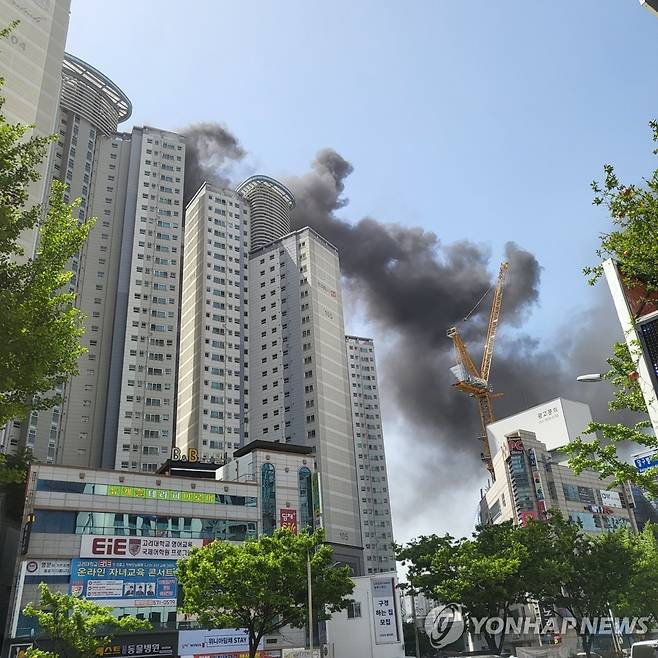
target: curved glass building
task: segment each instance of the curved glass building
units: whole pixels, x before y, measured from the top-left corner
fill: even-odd
[[[277,240],[291,232],[291,211],[295,205],[295,200],[292,192],[277,180],[263,175],[253,175],[238,186],[237,191],[249,202],[251,210],[251,250],[257,249]]]

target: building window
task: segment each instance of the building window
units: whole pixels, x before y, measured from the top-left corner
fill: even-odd
[[[264,463],[261,468],[261,497],[263,534],[272,535],[276,527],[276,498],[275,475],[275,467],[270,463]]]
[[[361,606],[360,602],[351,602],[347,607],[347,615],[348,619],[353,619],[361,617]]]
[[[302,531],[308,529],[313,530],[313,511],[312,494],[311,473],[310,469],[306,467],[301,467],[298,472],[299,494],[300,527]]]

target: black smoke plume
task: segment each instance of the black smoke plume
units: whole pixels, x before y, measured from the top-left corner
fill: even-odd
[[[405,516],[397,514],[398,539],[419,531],[445,531],[455,520],[446,507],[474,500],[487,475],[480,462],[479,419],[475,402],[454,388],[450,368],[455,362],[452,344],[445,331],[457,323],[468,345],[482,346],[491,300],[490,295],[467,323],[461,320],[494,281],[498,268],[486,246],[465,240],[444,245],[434,233],[366,218],[354,223],[339,217],[349,201],[343,197],[346,179],[354,169],[338,152],[326,148],[318,153],[308,173],[284,181],[297,197],[292,228],[312,227],[337,247],[348,294],[364,305],[367,316],[381,331],[379,356],[385,418],[403,437],[403,445],[386,443],[391,458],[399,462],[388,464],[393,484],[397,478],[397,501],[404,501]],[[594,417],[605,421],[610,390],[607,385],[585,386],[574,381],[579,373],[604,371],[611,345],[621,334],[609,300],[601,296],[579,316],[567,319],[552,341],[543,344],[517,330],[538,303],[541,267],[533,255],[510,241],[505,247],[504,257],[510,264],[504,296],[501,327],[490,378],[494,388],[505,395],[495,403],[499,418],[560,396],[590,403]],[[202,180],[218,172],[222,179],[231,160],[245,156],[239,142],[221,127],[193,129],[194,140],[188,137],[186,187],[195,192]],[[476,363],[481,355],[474,347],[472,353]],[[431,526],[423,525],[422,519],[433,519]],[[410,486],[405,486],[407,477],[414,479]]]
[[[230,186],[230,168],[235,162],[243,159],[246,153],[236,137],[220,124],[215,122],[203,122],[191,124],[180,131],[186,138],[185,174],[184,187],[184,204],[186,205],[198,190],[202,183],[207,182],[223,187]]]

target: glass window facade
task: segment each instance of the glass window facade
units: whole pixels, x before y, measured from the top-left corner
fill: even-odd
[[[270,535],[273,533],[276,527],[276,483],[275,468],[273,464],[269,463],[264,463],[261,468],[261,496],[262,516],[263,534]]]
[[[257,536],[256,523],[252,521],[163,516],[107,512],[42,510],[36,509],[32,533],[86,534],[156,537],[191,538],[213,539],[233,541],[242,541]]]
[[[215,494],[204,492],[187,492],[165,489],[159,489],[92,483],[39,479],[35,490],[45,492],[99,495],[106,496],[140,498],[155,500],[169,500],[177,502],[187,502],[256,507],[257,503],[255,496],[245,496],[225,494]],[[121,494],[120,490],[126,490],[126,495]]]
[[[306,467],[301,467],[298,472],[299,490],[299,502],[300,524],[300,530],[303,531],[307,529],[313,530],[313,515],[311,471]]]

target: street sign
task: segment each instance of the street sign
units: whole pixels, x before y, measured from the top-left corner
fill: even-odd
[[[634,458],[634,462],[637,469],[641,474],[650,468],[658,466],[658,453],[654,453],[647,455],[643,456]]]

